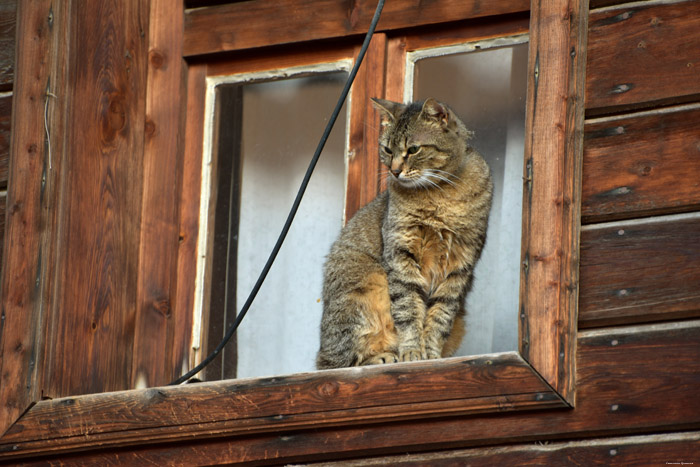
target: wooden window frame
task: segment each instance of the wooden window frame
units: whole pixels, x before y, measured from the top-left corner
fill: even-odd
[[[584,0],[479,2],[475,0],[443,0],[447,8],[418,7],[408,0],[388,2],[373,46],[405,53],[412,43],[381,34],[409,27],[467,20],[500,14],[521,13],[530,9],[528,82],[525,155],[519,351],[382,366],[344,369],[253,380],[234,380],[69,397],[33,402],[1,439],[0,447],[21,455],[50,455],[56,453],[218,437],[264,437],[306,428],[341,428],[361,424],[399,422],[412,419],[539,409],[565,408],[574,406],[584,87],[588,3]],[[184,34],[171,16],[170,2],[153,0],[150,12],[151,62],[168,53],[183,54],[183,76],[148,74],[147,115],[163,114],[170,105],[154,97],[160,84],[176,91],[186,73],[187,102],[184,115],[196,117],[187,124],[181,199],[200,199],[201,140],[189,136],[202,130],[195,111],[203,103],[204,81],[214,65],[210,58],[230,52],[257,61],[268,52],[267,46],[359,35],[365,30],[376,3],[371,0],[356,1],[349,20],[339,1],[274,2],[275,7],[296,6],[296,16],[270,15],[267,36],[252,33],[251,15],[260,15],[272,2],[246,2],[186,11]],[[180,206],[180,249],[170,264],[177,264],[176,306],[191,310],[198,207],[183,202]],[[386,56],[366,63],[355,87],[366,86],[366,93],[377,96],[373,68],[403,65],[387,62]],[[359,177],[377,174],[370,154],[357,162]],[[370,107],[357,101],[356,118],[376,119]],[[362,190],[356,201],[357,208],[375,196],[379,188]],[[381,91],[395,100],[398,83],[388,79]],[[312,10],[324,11],[330,21],[319,27],[313,22]],[[187,319],[179,318],[178,328],[188,329]],[[155,196],[158,186],[150,188],[143,197]],[[140,264],[141,273],[158,265]],[[230,35],[233,20],[242,26]],[[160,143],[176,149],[177,143]],[[40,176],[40,166],[31,173]]]

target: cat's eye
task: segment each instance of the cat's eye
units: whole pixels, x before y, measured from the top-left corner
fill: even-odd
[[[391,155],[393,154],[391,149],[387,146],[382,146],[382,150],[387,154]]]
[[[419,146],[414,145],[409,147],[408,146],[407,153],[410,155],[417,154],[421,149],[421,147]]]

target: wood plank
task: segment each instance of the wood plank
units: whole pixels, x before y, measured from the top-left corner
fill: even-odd
[[[558,2],[532,1],[528,75],[528,82],[525,149],[525,180],[522,223],[521,300],[519,347],[522,354],[556,391],[570,403],[574,403],[574,390],[578,280],[578,267],[583,119],[583,93],[586,57],[586,39],[588,10],[586,1],[572,0]]]
[[[600,465],[611,466],[692,464],[700,449],[700,431],[650,435],[604,438],[559,442],[533,443],[462,450],[450,450],[434,453],[401,455],[336,462],[324,462],[308,464],[319,467],[342,465],[348,467],[361,467],[383,465],[406,466],[449,466],[462,465],[491,467],[496,465],[513,466],[555,466],[570,465],[585,466]]]
[[[287,433],[275,433],[233,437],[225,428],[196,436],[197,423],[212,406],[195,401],[197,419],[179,420],[181,428],[170,444],[146,444],[155,442],[155,433],[133,432],[129,451],[110,448],[103,437],[92,431],[85,437],[85,427],[100,427],[104,424],[83,424],[81,445],[75,444],[71,448],[93,450],[75,456],[76,462],[106,463],[117,455],[122,462],[135,458],[140,463],[166,464],[173,459],[182,464],[211,464],[252,462],[281,464],[295,462],[453,449],[509,443],[526,443],[563,439],[620,436],[631,433],[648,434],[700,428],[700,400],[697,396],[697,388],[700,383],[700,320],[665,324],[613,328],[579,333],[577,405],[575,409],[422,419],[392,423],[364,423],[357,426],[319,427]],[[34,407],[0,442],[0,459],[19,458],[41,449],[58,449],[59,439],[38,440],[30,452],[28,441],[20,435],[26,417],[34,417]],[[72,407],[88,414],[86,397],[101,397],[97,395],[61,400],[66,410],[46,423],[71,424],[71,420],[63,417]],[[132,428],[144,426],[138,410],[128,413],[128,407],[123,403],[123,414],[109,420],[127,426],[126,417],[135,417]],[[155,404],[167,404],[169,398],[152,389],[148,393]],[[55,451],[55,459],[66,460],[68,454]],[[52,403],[57,410],[58,401],[37,404],[42,410]]]
[[[649,106],[659,102],[679,101],[700,94],[700,2],[696,0],[673,2],[657,0],[623,5],[592,11],[590,17],[586,93],[586,108],[589,115],[628,107]]]
[[[14,445],[10,454],[58,452],[67,449],[84,449],[86,417],[90,417],[89,430],[91,444],[133,444],[145,439],[166,441],[179,438],[183,425],[190,425],[190,436],[196,433],[205,437],[224,432],[229,434],[280,433],[295,429],[343,424],[369,424],[414,418],[424,419],[439,416],[564,406],[562,402],[515,352],[501,354],[447,359],[438,364],[434,361],[333,370],[283,377],[216,382],[40,401],[1,439],[0,453]]]
[[[585,128],[582,215],[584,224],[631,217],[695,210],[700,207],[700,105],[694,104],[610,118],[588,120]]]
[[[13,99],[11,91],[0,95],[0,189],[6,189],[8,180],[9,160],[11,133],[11,123],[12,101]]]
[[[245,2],[188,10],[185,16],[184,53],[186,57],[320,39],[337,38],[363,34],[366,32],[377,4],[375,0],[359,0],[351,2],[332,0],[279,0],[275,2],[256,1]],[[476,0],[442,0],[425,4],[411,0],[394,0],[386,3],[377,30],[382,32],[403,28],[495,15],[527,11],[531,3],[526,0],[504,0],[497,2],[483,2]],[[263,17],[267,24],[260,24]]]
[[[402,36],[407,51],[414,51],[420,49],[445,46],[490,39],[506,36],[524,34],[529,31],[529,12],[524,12],[501,17],[495,17],[472,19],[446,25],[439,25],[431,27],[423,28],[418,32]],[[400,98],[404,97],[402,92]]]
[[[51,165],[50,147],[61,147],[64,122],[59,104],[65,102],[63,94],[47,95],[47,89],[56,93],[64,82],[64,74],[60,65],[66,59],[67,43],[66,33],[70,18],[63,3],[52,10],[51,1],[41,0],[30,4],[24,2],[19,5],[17,16],[18,29],[29,32],[20,36],[18,46],[20,53],[16,65],[17,75],[33,78],[17,80],[13,90],[14,118],[17,123],[13,129],[10,152],[12,160],[9,176],[17,182],[9,186],[7,196],[7,212],[2,274],[2,317],[0,331],[0,434],[34,401],[40,398],[41,386],[37,370],[40,366],[47,310],[44,303],[50,295],[50,267],[56,250],[49,243],[56,233],[54,218],[56,202],[55,195],[59,177],[60,154],[53,154],[53,171]],[[51,146],[46,139],[46,122],[53,137]]]
[[[592,226],[583,230],[581,234],[581,288],[579,308],[579,327],[587,327],[682,318],[700,315],[700,243],[697,236],[700,231],[700,213],[685,215],[666,216],[642,220],[616,222]]]
[[[141,210],[140,244],[138,271],[137,305],[130,387],[140,384],[147,386],[161,386],[180,375],[180,365],[173,365],[170,350],[175,346],[173,313],[189,313],[188,310],[174,309],[177,255],[179,236],[178,222],[180,194],[179,190],[182,168],[184,107],[176,96],[184,95],[182,48],[182,33],[183,11],[180,3],[169,0],[151,0],[150,7],[146,104],[146,129],[143,162],[143,190]]]
[[[148,4],[135,0],[120,2],[92,2],[85,4],[71,4],[70,55],[66,64],[70,85],[56,92],[66,106],[65,120],[66,130],[60,205],[58,210],[60,233],[54,244],[61,249],[53,273],[54,285],[50,317],[46,327],[49,333],[43,370],[43,395],[49,397],[123,389],[130,386],[132,348],[134,335],[139,252],[139,236],[143,174],[142,170],[147,56],[147,32]]]
[[[6,221],[5,223],[6,213],[7,193],[3,191],[0,191],[0,264],[2,264],[3,248],[5,235]]]
[[[17,0],[2,0],[0,3],[0,91],[10,90],[14,81],[16,33],[17,9]]]
[[[196,256],[199,231],[199,203],[201,192],[202,160],[202,151],[207,64],[192,64],[187,69],[187,80],[186,125],[184,156],[180,190],[181,195],[179,219],[179,245],[177,263],[177,271],[176,300],[173,308],[179,311],[174,316],[174,343],[171,365],[181,369],[179,376],[185,373],[196,364],[194,357],[191,353],[194,303],[197,260]]]
[[[347,171],[347,186],[344,219],[348,220],[362,207],[374,199],[378,193],[382,169],[379,159],[378,141],[380,124],[378,115],[369,98],[375,97],[384,98],[385,92],[384,88],[385,84],[383,78],[386,74],[386,48],[387,42],[386,35],[380,33],[374,35],[352,87],[352,105],[350,109],[349,139]]]

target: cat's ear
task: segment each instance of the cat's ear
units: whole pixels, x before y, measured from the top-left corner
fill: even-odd
[[[376,98],[371,98],[374,107],[379,110],[380,114],[380,121],[382,126],[385,126],[395,122],[397,114],[399,110],[403,105],[398,103],[382,99]]]
[[[444,127],[450,122],[450,118],[449,111],[446,106],[440,103],[432,98],[428,98],[424,103],[422,108],[421,115],[422,115],[429,120],[435,121]]]

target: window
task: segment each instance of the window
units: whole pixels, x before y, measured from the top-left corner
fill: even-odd
[[[237,311],[250,293],[283,225],[317,143],[347,78],[346,70],[351,64],[346,61],[260,73],[231,75],[210,79],[208,86],[215,101],[207,117],[217,127],[206,138],[216,144],[216,155],[211,163],[218,168],[204,187],[217,202],[209,208],[214,214],[212,245],[203,245],[211,255],[200,254],[202,270],[211,261],[211,279],[209,309],[196,310],[195,320],[208,321],[206,354],[215,348],[236,316]],[[286,242],[242,326],[225,350],[220,368],[208,369],[207,379],[267,376],[312,370],[318,343],[317,333],[321,315],[321,263],[342,225],[345,184],[346,112],[341,112],[317,166]],[[195,327],[193,348],[198,348],[201,331]],[[209,229],[207,215],[201,227]],[[211,197],[206,192],[201,199],[207,200]]]
[[[216,347],[251,290],[281,228],[316,143],[347,76],[345,72],[332,71],[351,67],[350,60],[252,72],[209,76],[207,83],[204,180],[200,224],[198,295],[194,316],[193,349],[200,352],[200,341],[206,342],[206,355]],[[467,332],[457,357],[517,350],[523,166],[527,56],[527,35],[519,34],[415,50],[406,54],[403,102],[435,97],[451,105],[475,134],[474,144],[491,166],[494,179],[494,199],[486,245],[475,273],[474,285],[467,299]],[[313,371],[315,354],[318,350],[323,260],[341,227],[345,189],[356,190],[358,186],[347,186],[345,161],[349,133],[368,133],[368,121],[355,121],[350,129],[349,119],[341,118],[336,124],[283,249],[237,334],[222,354],[221,364],[206,370],[206,380],[268,376]],[[373,178],[360,183],[383,183],[379,166]],[[367,152],[377,151],[376,142],[367,139]],[[366,97],[352,95],[349,103]]]
[[[574,402],[574,378],[580,172],[587,5],[578,1],[531,2],[531,22],[521,13],[528,8],[526,2],[453,2],[454,8],[442,9],[396,0],[386,12],[354,90],[349,116],[346,215],[375,195],[380,186],[370,181],[378,166],[372,149],[374,112],[366,104],[369,97],[380,95],[393,100],[403,99],[406,55],[418,50],[523,34],[529,30],[527,106],[525,118],[522,233],[518,351],[404,364],[389,371],[381,366],[356,369],[344,369],[257,380],[231,380],[178,387],[99,394],[51,401],[38,401],[24,413],[13,436],[26,452],[51,453],[162,442],[173,443],[200,438],[245,436],[244,450],[254,446],[261,457],[270,448],[295,444],[280,433],[311,428],[329,444],[338,443],[328,431],[370,423],[386,423],[389,429],[400,426],[391,422],[435,416],[444,417],[478,413],[567,407]],[[194,309],[197,253],[189,242],[198,235],[202,168],[205,103],[206,77],[252,73],[352,59],[357,50],[355,41],[368,22],[364,2],[356,2],[349,17],[346,4],[324,11],[325,22],[318,28],[313,1],[295,1],[296,15],[264,15],[263,2],[249,1],[194,9],[186,14],[183,45],[187,78],[186,128],[178,258],[177,295],[172,310]],[[167,17],[166,2],[154,2],[150,34],[163,39],[159,27],[180,40],[180,25],[152,19]],[[152,112],[166,111],[174,100],[154,99],[148,103]],[[177,59],[162,69],[179,79]],[[178,314],[178,334],[191,323]],[[31,441],[20,429],[34,421]],[[378,449],[370,440],[361,440],[359,449]],[[86,437],[84,426],[98,427]],[[430,440],[423,447],[429,449],[440,440]],[[284,45],[303,41],[304,47]],[[370,121],[366,128],[356,123]]]

